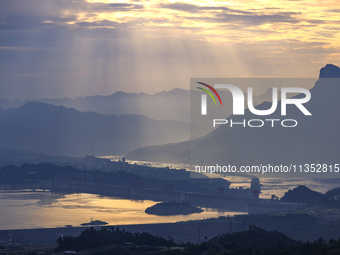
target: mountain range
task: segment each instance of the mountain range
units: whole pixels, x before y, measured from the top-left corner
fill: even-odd
[[[98,95],[83,97],[78,97],[74,99],[64,98],[59,99],[47,98],[35,100],[26,100],[22,101],[18,100],[12,101],[0,99],[0,108],[6,109],[13,108],[17,108],[29,102],[37,102],[55,105],[56,106],[64,106],[67,108],[73,108],[79,111],[84,112],[90,111],[101,114],[109,115],[113,114],[119,116],[125,114],[134,115],[132,114],[143,115],[158,120],[175,120],[189,123],[190,115],[190,93],[201,95],[199,91],[194,92],[178,88],[175,88],[170,91],[163,91],[152,95],[144,93],[128,93],[119,91],[111,95],[105,96]],[[271,100],[271,93],[269,90],[261,96],[254,96],[254,101],[255,105],[263,102]],[[226,102],[231,104],[231,94],[227,91],[222,92]],[[231,112],[227,112],[226,114],[231,114]]]
[[[172,142],[177,142],[189,139],[189,124],[178,121],[170,120],[159,121],[145,116],[124,114],[120,116],[112,115],[104,115],[92,112],[81,112],[71,108],[67,108],[63,106],[55,106],[50,104],[34,102],[30,102],[17,108],[4,109],[0,109],[0,138],[1,142],[0,149],[12,149],[23,150],[52,155],[56,155],[61,154],[75,156],[73,155],[82,156],[93,153],[96,155],[123,155],[137,148],[150,145],[161,144]]]
[[[277,143],[283,143],[282,150],[286,150],[289,139],[279,140],[282,134],[289,135],[302,145],[291,149],[294,159],[294,150],[302,149],[303,146],[315,146],[309,139],[303,141],[304,133],[308,132],[310,123],[303,123],[293,130],[285,130],[278,135],[276,128],[246,129],[246,132],[222,126],[209,133],[212,129],[205,123],[188,123],[191,116],[200,115],[200,108],[191,109],[190,115],[190,96],[200,97],[201,92],[179,89],[160,92],[153,95],[118,92],[109,96],[99,96],[71,99],[43,99],[35,101],[9,101],[0,99],[0,127],[0,149],[24,150],[52,155],[60,154],[74,156],[81,156],[93,153],[97,155],[120,155],[127,154],[128,158],[132,159],[162,161],[197,162],[203,161],[208,162],[243,162],[247,160],[251,162],[258,162],[262,160],[260,154]],[[326,106],[337,101],[337,99],[320,98],[328,90],[333,89],[332,85],[322,85],[322,78],[329,77],[338,77],[338,66],[328,65],[320,71],[320,79],[312,90],[313,94],[312,106],[307,106],[313,108],[313,121],[318,117],[323,122],[327,116],[323,113],[317,112],[324,100]],[[254,105],[261,109],[269,108],[271,100],[271,90],[259,96],[254,96]],[[227,111],[223,112],[224,116],[230,115],[232,108],[232,97],[230,92],[226,91],[219,92],[224,99],[223,105],[227,105]],[[309,150],[308,155],[319,158],[323,152]],[[271,159],[281,160],[278,155],[283,153],[278,148],[275,155],[271,155]],[[332,98],[336,96],[340,91],[328,91]],[[254,118],[247,109],[244,118]],[[319,99],[314,100],[314,91],[319,94]],[[296,109],[292,113],[291,118],[300,112]],[[270,118],[279,118],[276,111]],[[324,141],[330,140],[333,145],[334,139],[328,138]],[[314,138],[320,135],[313,133]],[[334,151],[329,155],[333,158]],[[327,129],[333,128],[336,123]],[[323,129],[318,126],[318,131]],[[240,118],[234,116],[236,120]]]
[[[264,117],[268,119],[294,119],[298,121],[298,125],[293,128],[286,128],[278,124],[274,128],[267,124],[260,128],[244,127],[240,125],[232,128],[227,125],[221,125],[212,132],[203,137],[189,141],[172,144],[153,146],[138,149],[128,154],[126,158],[137,160],[152,160],[172,162],[176,161],[199,165],[202,161],[206,164],[237,165],[246,164],[250,165],[272,163],[278,164],[289,163],[339,163],[340,139],[339,134],[340,118],[338,113],[340,109],[339,95],[340,91],[340,78],[340,67],[329,64],[320,70],[319,79],[310,91],[312,96],[310,101],[304,104],[313,116],[306,116],[296,107],[292,105],[287,105],[287,116],[281,116],[280,101],[276,111],[272,114]],[[245,110],[245,114],[241,116],[231,115],[227,118],[236,121],[265,118],[252,114],[249,110]],[[259,109],[269,109],[272,103],[266,101],[255,108]],[[302,95],[297,95],[292,98],[298,98]]]

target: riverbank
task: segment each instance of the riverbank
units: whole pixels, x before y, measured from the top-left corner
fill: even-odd
[[[338,240],[340,236],[340,219],[328,219],[306,214],[289,214],[285,215],[238,215],[231,217],[222,217],[203,220],[199,220],[170,223],[148,224],[113,225],[131,232],[146,232],[152,235],[159,236],[165,238],[172,237],[176,243],[188,243],[186,242],[197,243],[202,242],[220,234],[240,231],[249,229],[249,226],[254,225],[267,230],[276,230],[285,234],[296,240],[307,241],[311,241],[318,240],[320,237],[327,242],[331,239]],[[0,230],[0,240],[11,240],[21,245],[25,243],[36,244],[54,244],[56,239],[62,235],[78,236],[81,232],[90,227],[71,227],[67,228],[50,228],[11,230]],[[100,229],[100,226],[94,226],[95,229]]]
[[[186,221],[224,216],[230,216],[243,213],[239,211],[233,212],[225,210],[218,210],[210,208],[203,208],[203,212],[189,215],[163,216],[150,215],[145,213],[145,209],[152,206],[158,202],[147,200],[135,200],[84,193],[74,193],[70,194],[38,191],[26,191],[14,191],[0,192],[1,217],[0,218],[0,229],[18,229],[49,228],[59,228],[69,224],[75,227],[81,227],[79,224],[89,222],[91,218],[107,222],[110,225],[156,224],[157,223],[172,223],[182,221]]]

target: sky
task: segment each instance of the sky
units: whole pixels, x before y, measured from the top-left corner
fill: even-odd
[[[54,98],[100,95],[109,95],[119,91],[138,93],[143,92],[151,94],[161,91],[176,88],[190,89],[190,78],[257,77],[313,78],[318,77],[320,68],[329,63],[340,65],[340,34],[340,2],[336,0],[245,0],[223,1],[147,1],[71,0],[0,0],[0,98],[15,100]]]

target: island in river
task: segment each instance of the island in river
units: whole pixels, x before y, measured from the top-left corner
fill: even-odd
[[[158,203],[152,206],[147,208],[145,211],[145,213],[163,216],[184,215],[188,215],[194,213],[200,213],[204,211],[201,208],[195,207],[186,202],[180,203],[182,202],[161,202],[163,203]]]
[[[80,225],[84,226],[99,225],[105,225],[109,223],[102,221],[98,220],[92,221],[92,220],[88,223],[83,223]]]

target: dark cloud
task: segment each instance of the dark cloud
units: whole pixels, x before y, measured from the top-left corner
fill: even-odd
[[[326,11],[329,12],[340,13],[340,9],[331,9],[329,10]]]
[[[73,3],[76,2],[71,0],[67,2],[63,0],[58,1],[54,0],[50,1],[32,0],[28,1],[8,0],[4,0],[0,2],[0,30],[24,30],[44,28],[44,27],[49,28],[75,20],[77,17],[74,12],[71,11],[62,13],[67,8],[72,9],[73,7]],[[46,21],[51,22],[46,24]]]
[[[152,21],[152,20],[141,18],[139,18],[134,20],[125,22],[118,22],[107,20],[103,20],[91,22],[76,22],[75,25],[79,28],[95,28],[102,29],[102,32],[106,31],[103,29],[108,28],[109,28],[108,32],[110,32],[111,29],[125,29],[129,27],[135,26],[135,25],[147,23]],[[161,23],[160,21],[156,21],[157,23]]]
[[[75,23],[79,26],[86,27],[114,27],[119,26],[119,23],[117,22],[106,20],[100,20],[102,21],[86,22],[79,22]]]
[[[197,12],[207,10],[217,10],[234,12],[235,13],[250,14],[251,12],[241,10],[233,9],[227,7],[223,7],[205,6],[200,6],[192,4],[181,3],[177,2],[179,3],[166,4],[162,4],[158,6],[161,8],[163,8],[175,10],[189,12]]]
[[[244,24],[248,26],[256,26],[268,23],[286,23],[295,24],[299,23],[303,21],[313,24],[322,24],[326,22],[323,20],[309,20],[301,19],[297,16],[301,14],[301,12],[284,12],[277,8],[264,8],[267,10],[273,11],[272,13],[268,14],[255,9],[251,9],[247,11],[226,7],[200,6],[192,4],[180,3],[175,3],[171,4],[161,4],[160,7],[169,9],[191,13],[197,13],[207,11],[219,10],[221,12],[209,12],[214,15],[210,17],[203,16],[198,18],[188,17],[184,17],[187,19],[195,19],[208,22],[219,23],[231,23]]]
[[[129,9],[142,9],[145,7],[142,4],[138,5],[134,4],[120,3],[109,3],[111,4],[106,4],[105,7],[108,8],[118,9],[121,10],[122,8]]]
[[[172,4],[163,4],[159,5],[160,8],[164,8],[169,9],[182,11],[191,12],[196,12],[200,10],[200,7],[196,5],[183,3],[174,3]]]
[[[104,4],[106,3],[89,3],[82,0],[48,0],[50,1],[36,0],[25,1],[19,0],[2,0],[0,3],[0,30],[20,30],[43,29],[61,29],[65,28],[68,29],[72,27],[68,22],[75,22],[79,27],[108,26],[116,25],[112,21],[109,25],[109,21],[105,20],[96,22],[77,22],[78,13],[86,13],[86,17],[95,17],[97,12],[124,12],[143,9],[145,7],[141,4],[115,3]]]
[[[312,20],[308,19],[310,20],[304,20],[311,24],[322,24],[327,23],[323,20],[318,20],[314,19]]]
[[[144,8],[144,6],[143,4],[139,4],[119,3],[84,3],[83,7],[87,7],[86,11],[92,11],[99,12],[97,11],[103,12],[101,11],[110,12],[118,12],[116,11],[122,12],[135,10],[139,10]]]
[[[223,14],[225,13],[221,14],[218,14],[214,20],[214,22],[235,22],[244,23],[250,26],[256,26],[261,25],[267,23],[299,23],[300,21],[299,19],[292,17],[292,15],[288,13],[270,14],[258,14],[254,13],[250,15]]]
[[[224,23],[228,25],[238,25],[242,24],[248,27],[253,26],[257,26],[268,23],[285,23],[296,24],[301,22],[301,20],[293,17],[289,14],[260,14],[243,15],[226,13],[218,13],[212,17],[208,17],[204,16],[200,17],[186,17],[186,19],[190,19],[213,23]]]

